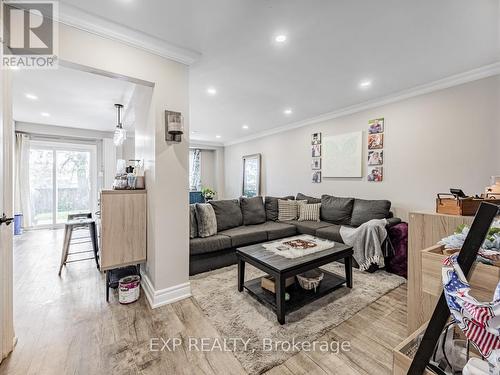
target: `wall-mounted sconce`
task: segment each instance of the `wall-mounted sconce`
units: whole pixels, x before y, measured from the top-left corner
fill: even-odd
[[[178,143],[182,141],[182,135],[184,131],[183,122],[183,115],[179,112],[175,112],[166,110],[165,113],[165,140],[168,142],[174,142]]]

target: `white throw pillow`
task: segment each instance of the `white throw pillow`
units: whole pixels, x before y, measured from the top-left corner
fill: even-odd
[[[298,204],[298,217],[299,215],[298,221],[314,221],[319,222],[320,220],[320,213],[321,203],[309,204],[301,200]]]

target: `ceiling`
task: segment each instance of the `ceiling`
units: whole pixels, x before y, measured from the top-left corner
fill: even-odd
[[[15,71],[13,75],[13,116],[15,121],[27,122],[104,131],[113,131],[117,123],[117,116],[114,103],[127,104],[130,100],[136,84],[124,81],[60,66],[57,70],[23,70]],[[125,123],[125,128],[130,127]],[[43,113],[50,115],[45,117]]]
[[[193,140],[227,142],[392,94],[499,61],[499,0],[359,0],[343,1],[321,0],[147,0],[61,0],[61,12],[76,7],[87,12],[88,17],[114,22],[118,28],[125,26],[180,47],[200,52],[202,56],[190,67],[190,126]],[[278,34],[287,35],[287,41],[279,46],[273,39]],[[362,89],[358,85],[365,80],[371,81],[371,87]],[[212,96],[207,94],[208,87],[216,88],[217,94]],[[288,116],[282,112],[289,107],[294,112]]]

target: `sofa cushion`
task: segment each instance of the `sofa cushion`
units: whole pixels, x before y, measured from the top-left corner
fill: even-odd
[[[345,198],[337,197],[329,195],[322,195],[321,200],[321,219],[328,222],[341,225],[350,225],[354,202],[354,198]]]
[[[190,204],[190,239],[198,237],[198,226],[196,216],[196,208],[195,204]]]
[[[259,225],[243,226],[225,230],[219,233],[220,234],[230,237],[232,247],[244,246],[256,243],[267,241],[267,231],[261,227],[262,224]]]
[[[240,226],[243,224],[243,218],[242,213],[240,207],[239,200],[235,199],[231,200],[216,200],[208,202],[212,205],[216,216],[217,224],[217,232],[220,232],[224,230]]]
[[[262,197],[260,196],[250,198],[242,197],[240,199],[240,205],[243,218],[243,225],[252,225],[264,223],[266,220],[266,213]]]
[[[204,254],[231,248],[231,239],[223,235],[217,234],[212,236],[204,238],[194,238],[190,240],[190,254],[195,255]]]
[[[202,204],[198,203],[196,206],[196,217],[198,225],[198,235],[203,238],[211,236],[217,234],[217,225],[216,216],[213,207],[209,204]]]
[[[278,199],[278,220],[281,221],[293,220],[297,219],[298,215],[298,212],[297,201],[293,200],[286,200]]]
[[[309,204],[303,201],[301,201],[301,202],[298,206],[298,221],[314,221],[319,222],[320,220],[320,215],[321,203],[319,203]]]
[[[306,200],[308,204],[310,204],[321,203],[321,199],[305,195],[301,193],[298,193],[296,197],[296,200]]]
[[[355,199],[353,209],[351,220],[351,225],[356,227],[370,220],[375,219],[380,219],[389,218],[390,214],[391,202],[387,200],[371,200]]]
[[[254,226],[266,231],[267,233],[268,240],[273,240],[292,236],[296,235],[297,231],[295,226],[290,224],[281,223],[270,221]]]
[[[334,225],[334,224],[329,223],[322,221],[317,222],[315,221],[301,221],[293,220],[292,221],[288,221],[284,222],[287,224],[291,224],[295,226],[299,234],[303,234],[316,235],[316,232],[318,229],[328,227]]]
[[[316,231],[316,236],[333,241],[341,243],[344,243],[340,234],[340,230],[341,226],[339,225],[332,225],[327,227],[321,228]]]
[[[266,219],[269,221],[277,221],[278,219],[278,199],[287,200],[295,200],[294,196],[288,196],[280,198],[277,197],[267,196],[265,198],[265,203]]]

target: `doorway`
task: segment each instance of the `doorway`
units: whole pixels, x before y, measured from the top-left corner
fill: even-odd
[[[29,157],[29,190],[31,210],[31,222],[27,227],[38,228],[61,227],[67,220],[68,214],[77,214],[91,212],[96,212],[97,192],[96,193],[97,178],[96,145],[61,142],[52,142],[31,140],[30,144]]]

